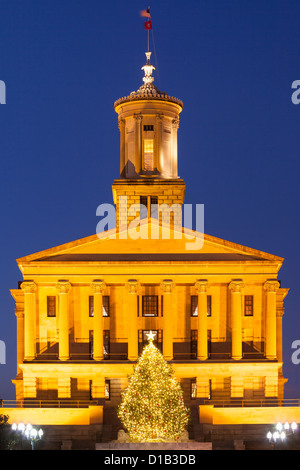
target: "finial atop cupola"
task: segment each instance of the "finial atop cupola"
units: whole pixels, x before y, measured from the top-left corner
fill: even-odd
[[[146,65],[145,65],[140,69],[144,70],[145,75],[143,78],[144,83],[146,86],[151,84],[154,80],[154,78],[152,75],[152,71],[156,69],[155,68],[150,62],[151,52],[149,51],[145,53],[146,55],[147,60]]]

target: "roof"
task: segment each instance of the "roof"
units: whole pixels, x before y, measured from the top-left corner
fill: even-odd
[[[170,229],[163,223],[155,219],[144,219],[139,223],[140,231],[138,239],[136,228],[128,227],[123,227],[118,230],[114,229],[96,234],[16,259],[19,265],[26,263],[51,261],[56,262],[129,262],[151,262],[189,262],[212,261],[233,262],[262,261],[273,261],[281,265],[284,259],[275,255],[271,254],[205,234],[181,227]],[[153,235],[159,233],[159,237]],[[153,236],[147,237],[147,233]]]

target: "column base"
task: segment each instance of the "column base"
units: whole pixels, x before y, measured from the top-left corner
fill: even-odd
[[[24,356],[24,361],[31,361],[35,360],[36,357],[34,356],[26,356],[25,358]]]
[[[199,360],[203,361],[208,359],[208,356],[197,356],[197,360]]]
[[[95,356],[94,355],[93,360],[97,361],[101,361],[105,358],[102,356]]]
[[[71,358],[68,356],[62,356],[58,358],[60,359],[58,360],[63,361],[67,361]]]
[[[232,359],[235,360],[240,360],[244,357],[240,356],[232,356]]]
[[[164,356],[166,355],[163,356],[166,361],[170,361],[174,359],[173,358],[172,356]]]
[[[138,356],[128,356],[128,360],[134,362],[136,362],[138,358]]]

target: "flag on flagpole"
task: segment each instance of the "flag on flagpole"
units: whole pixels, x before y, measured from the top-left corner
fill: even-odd
[[[145,30],[152,30],[152,25],[151,20],[149,20],[144,23]]]
[[[151,18],[150,13],[150,8],[146,9],[148,10],[144,10],[140,11],[140,15],[143,17]]]

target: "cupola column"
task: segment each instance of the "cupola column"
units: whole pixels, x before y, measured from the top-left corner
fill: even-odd
[[[118,124],[120,132],[120,174],[121,176],[125,176],[125,119],[119,119],[118,122]]]
[[[142,168],[142,160],[143,156],[142,147],[142,119],[143,119],[141,114],[136,114],[134,115],[135,123],[135,131],[136,135],[135,146],[136,144],[135,153],[135,170],[138,175],[141,172]]]

